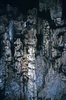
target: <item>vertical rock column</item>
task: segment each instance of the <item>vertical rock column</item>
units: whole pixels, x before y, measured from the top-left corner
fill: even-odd
[[[49,46],[50,38],[50,27],[48,21],[44,20],[43,20],[42,24],[42,28],[43,38],[43,45],[42,49],[43,49],[44,60],[46,64],[46,65],[47,70],[50,66],[49,65],[50,60],[49,62],[50,54],[49,53],[50,49],[49,51],[50,44]],[[47,64],[47,62],[48,62],[48,63]]]
[[[11,45],[9,39],[9,34],[7,33],[5,33],[4,38],[5,50],[5,56],[6,68],[6,78],[8,78],[9,69],[8,71],[9,68],[9,64],[10,66],[12,58],[11,49]]]
[[[22,70],[23,82],[23,90],[24,96],[24,100],[27,100],[27,89],[28,77],[28,63],[27,52],[28,44],[27,46],[28,40],[28,33],[26,31],[26,34],[24,36],[23,44],[24,42],[23,47],[23,63]]]
[[[11,45],[9,39],[9,34],[8,33],[4,33],[4,44],[5,56],[5,76],[4,89],[5,99],[7,94],[6,91],[8,91],[10,82],[10,77],[9,79],[10,74],[9,71],[11,63],[12,58],[11,49]]]
[[[15,70],[17,70],[17,74],[20,74],[22,67],[22,44],[20,38],[16,38],[18,39],[14,42],[15,48],[15,52],[14,56],[15,60]]]
[[[23,56],[23,63],[22,70],[23,82],[23,91],[24,99],[27,100],[27,87],[28,75],[28,62],[27,58],[26,47],[24,47]]]
[[[14,56],[15,64],[15,73],[16,71],[15,75],[15,79],[18,83],[20,87],[20,94],[19,92],[20,96],[20,100],[22,98],[23,88],[22,75],[21,76],[22,70],[22,58],[23,54],[22,49],[22,43],[20,39],[21,38],[16,38],[18,39],[14,42],[15,50]]]
[[[36,82],[36,78],[35,65],[35,52],[36,48],[35,50],[36,46],[36,36],[33,35],[35,35],[34,32],[35,32],[34,29],[31,29],[28,34],[29,34],[28,45],[28,78],[29,76],[28,85],[28,100],[37,100],[37,93]],[[30,37],[30,35],[31,35],[31,36]]]

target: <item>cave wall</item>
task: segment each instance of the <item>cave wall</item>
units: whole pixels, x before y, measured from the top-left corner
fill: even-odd
[[[39,3],[39,12],[37,8],[30,9],[28,10],[26,15],[25,16],[22,12],[21,13],[17,7],[13,7],[8,4],[1,12],[0,15],[0,47],[1,45],[0,52],[0,90],[1,100],[46,100],[65,100],[66,94],[66,49],[66,28],[65,19],[62,19],[62,3],[58,0],[48,1],[50,0],[40,0]],[[2,13],[2,11],[3,11],[5,12]]]

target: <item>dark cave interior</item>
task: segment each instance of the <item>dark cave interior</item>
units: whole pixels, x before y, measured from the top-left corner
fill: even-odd
[[[62,0],[62,19],[66,19],[66,0]]]
[[[7,4],[12,5],[10,6],[16,7],[24,14],[26,14],[29,9],[36,8],[38,9],[39,13],[38,13],[40,17],[45,18],[46,18],[46,14],[49,18],[48,14],[49,16],[49,12],[48,11],[46,12],[44,11],[40,12],[39,9],[39,0],[0,0],[0,8],[2,8],[6,7]],[[66,19],[66,0],[61,0],[62,5],[61,3],[62,7],[62,19]]]
[[[20,8],[19,9],[21,12],[22,10],[22,13],[26,14],[29,9],[36,8],[38,9],[39,4],[39,0],[0,0],[0,8],[3,7],[4,7],[8,4],[14,7]]]

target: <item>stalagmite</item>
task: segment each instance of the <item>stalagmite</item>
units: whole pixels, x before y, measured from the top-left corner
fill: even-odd
[[[8,32],[9,30],[9,36],[10,42],[14,42],[13,41],[14,36],[13,38],[14,35],[14,25],[12,19],[9,23],[9,27]]]

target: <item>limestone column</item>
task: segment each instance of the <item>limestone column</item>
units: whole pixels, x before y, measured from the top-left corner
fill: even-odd
[[[22,64],[22,44],[20,38],[16,38],[18,39],[14,42],[15,50],[14,56],[15,62],[15,69],[17,70],[17,74],[21,72]]]
[[[15,50],[14,55],[15,67],[14,65],[15,69],[15,81],[17,81],[20,87],[20,100],[22,98],[23,92],[23,86],[22,73],[21,75],[22,71],[22,67],[23,55],[22,47],[22,43],[20,39],[21,38],[17,38],[17,39],[14,43],[14,48],[15,46],[14,50],[15,48],[14,52]]]
[[[29,32],[28,35],[29,33],[28,46],[28,78],[29,76],[28,83],[28,100],[37,100],[37,91],[36,82],[36,78],[35,65],[35,58],[36,44],[36,37],[34,33],[35,32],[37,31],[34,31],[33,27]]]
[[[23,82],[23,88],[24,100],[27,100],[27,91],[28,93],[27,89],[28,77],[28,63],[27,54],[27,50],[28,46],[27,48],[28,38],[28,34],[27,31],[25,35],[24,33],[23,47],[23,61],[22,70]]]
[[[9,38],[9,34],[7,33],[4,34],[4,39],[5,51],[5,56],[6,68],[6,80],[8,77],[9,71],[8,68],[9,70],[9,66],[11,63],[12,57],[11,50],[11,46]]]

